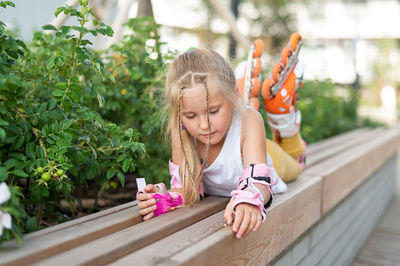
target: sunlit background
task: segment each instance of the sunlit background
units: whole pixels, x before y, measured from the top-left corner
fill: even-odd
[[[329,79],[337,85],[348,85],[361,90],[359,113],[393,125],[397,120],[397,106],[396,102],[400,80],[399,70],[400,2],[396,0],[328,0],[324,1],[310,0],[299,1],[269,0],[230,0],[213,1],[199,0],[154,0],[150,1],[132,0],[97,0],[92,2],[96,7],[97,13],[105,23],[112,26],[115,32],[113,39],[95,39],[94,43],[95,49],[102,49],[118,41],[125,31],[120,26],[130,18],[137,16],[139,3],[150,3],[155,21],[161,25],[159,33],[162,41],[168,43],[163,48],[181,52],[193,47],[215,49],[235,64],[245,57],[248,51],[241,41],[237,41],[235,46],[231,45],[230,33],[232,29],[227,14],[232,18],[243,39],[249,41],[260,38],[267,44],[262,58],[266,69],[278,60],[281,49],[286,45],[291,33],[297,31],[302,35],[304,43],[300,56],[306,67],[304,78],[308,80],[324,80]],[[28,42],[34,31],[53,21],[56,8],[72,1],[56,0],[14,0],[16,8],[0,9],[1,20],[5,22],[9,29],[19,30],[19,37]],[[216,5],[222,7],[224,12],[220,11]],[[337,93],[347,93],[339,89]]]

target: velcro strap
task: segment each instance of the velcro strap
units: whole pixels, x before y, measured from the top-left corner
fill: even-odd
[[[239,178],[239,182],[244,179],[250,177],[265,177],[270,175],[272,171],[273,170],[264,163],[260,163],[262,164],[250,164],[250,166],[243,170],[241,177]]]
[[[239,180],[237,187],[237,189],[243,190],[247,188],[249,186],[250,182],[254,183],[258,183],[268,187],[270,188],[272,185],[276,184],[277,180],[271,180],[270,173],[271,175],[272,169],[269,167],[264,163],[260,164],[252,164],[244,170]],[[249,180],[252,179],[251,181]]]

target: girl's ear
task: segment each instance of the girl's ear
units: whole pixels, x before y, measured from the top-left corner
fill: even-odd
[[[182,121],[181,122],[181,126],[182,124],[181,129],[181,130],[185,130],[186,129]]]

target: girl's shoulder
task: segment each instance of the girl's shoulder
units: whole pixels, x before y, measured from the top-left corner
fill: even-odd
[[[264,136],[265,136],[264,122],[262,117],[260,113],[256,110],[254,108],[250,107],[245,110],[242,117],[241,137],[241,141],[242,145],[243,143],[247,137],[251,137],[255,135],[254,134],[258,135],[260,134]]]
[[[245,130],[247,130],[249,127],[250,129],[254,126],[259,125],[264,125],[264,123],[263,119],[261,115],[258,111],[251,107],[248,107],[244,112],[242,118],[242,133],[244,129]]]

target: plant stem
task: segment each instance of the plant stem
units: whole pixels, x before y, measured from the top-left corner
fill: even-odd
[[[42,223],[41,222],[44,206],[44,203],[41,203],[39,207],[39,212],[36,218],[36,222],[38,226]]]
[[[71,80],[75,73],[77,65],[77,58],[76,60],[77,54],[76,50],[79,46],[80,48],[81,41],[83,37],[83,33],[80,33],[79,36],[78,40],[75,47],[73,54],[73,60],[72,65],[71,74],[68,79],[68,85],[64,93],[61,103],[61,109],[64,110],[63,107],[63,103],[66,97],[66,96],[70,89],[71,85]]]

